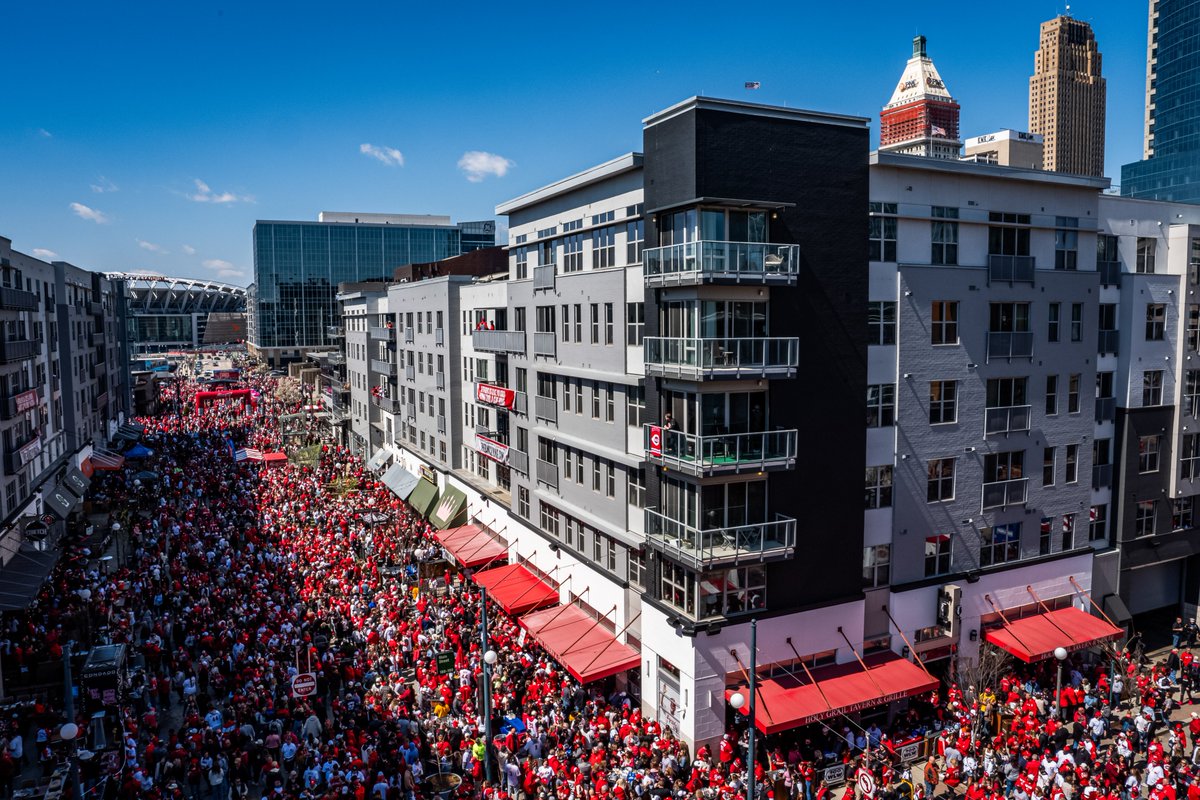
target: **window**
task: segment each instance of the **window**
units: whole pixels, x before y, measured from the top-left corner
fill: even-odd
[[[940,424],[953,423],[957,421],[957,381],[931,381],[930,386],[930,407],[929,418],[930,424]]]
[[[957,265],[958,243],[958,225],[959,209],[955,207],[943,207],[933,206],[932,211],[931,236],[932,244],[931,263],[935,265]]]
[[[598,269],[611,267],[616,265],[615,257],[616,228],[611,226],[592,230],[592,269]]]
[[[868,385],[867,408],[867,427],[872,428],[893,426],[895,419],[895,386],[891,384]]]
[[[1117,236],[1105,234],[1097,234],[1097,261],[1104,262],[1118,262],[1118,246],[1119,242]]]
[[[580,271],[583,267],[583,234],[574,234],[563,237],[562,271],[567,273]]]
[[[604,314],[605,336],[604,341],[605,345],[612,345],[614,342],[614,307],[613,303],[604,303]]]
[[[1185,381],[1183,391],[1183,413],[1194,418],[1200,416],[1200,369],[1190,369],[1185,371]]]
[[[1068,413],[1073,414],[1080,412],[1080,390],[1081,374],[1072,374],[1068,376]]]
[[[1028,256],[1030,251],[1030,228],[1031,218],[1029,214],[1024,214],[997,212],[989,212],[989,222],[998,224],[989,226],[989,255]]]
[[[1043,517],[1040,522],[1039,535],[1039,555],[1047,555],[1051,553],[1053,548],[1053,537],[1054,517]]]
[[[516,279],[520,280],[528,277],[528,247],[518,247],[514,249],[515,257],[515,263]]]
[[[986,408],[1008,408],[1028,405],[1027,394],[1028,378],[996,378],[988,379],[986,386]]]
[[[941,458],[928,461],[927,468],[927,502],[931,503],[953,500],[955,484],[955,458]]]
[[[1058,375],[1048,375],[1046,378],[1045,403],[1045,412],[1047,416],[1052,416],[1058,413]]]
[[[1059,336],[1061,308],[1061,303],[1050,303],[1048,307],[1048,315],[1047,338],[1048,342],[1059,342]]]
[[[645,391],[643,385],[639,385],[627,387],[626,392],[627,423],[629,427],[638,428],[642,428],[645,411]]]
[[[989,331],[995,333],[1024,333],[1030,331],[1029,308],[1029,303],[989,303]]]
[[[1138,443],[1138,471],[1143,474],[1158,472],[1160,465],[1159,461],[1161,441],[1161,435],[1139,436]]]
[[[1056,461],[1056,448],[1052,447],[1045,447],[1043,450],[1043,467],[1042,484],[1044,488],[1055,485],[1056,475],[1055,463]]]
[[[592,490],[597,493],[601,491],[602,476],[601,465],[601,459],[597,457],[592,457]]]
[[[1072,342],[1081,342],[1083,334],[1083,312],[1084,308],[1082,303],[1073,303],[1071,307],[1071,324],[1070,337]]]
[[[610,498],[615,498],[615,476],[616,472],[614,463],[606,460],[605,467],[606,496]]]
[[[1200,350],[1200,305],[1196,304],[1188,304],[1187,311],[1185,333],[1185,341],[1188,348],[1193,351]]]
[[[600,328],[599,305],[595,303],[590,303],[590,320],[591,344],[595,345],[600,343]]]
[[[562,328],[561,337],[563,342],[571,342],[570,331],[570,305],[562,304]]]
[[[627,303],[626,327],[627,331],[627,345],[634,346],[642,346],[645,333],[645,307],[643,301],[634,303]]]
[[[981,537],[980,566],[984,567],[1006,563],[1020,559],[1020,533],[1021,523],[1008,523],[988,528],[984,528],[980,530]]]
[[[1180,480],[1195,480],[1200,479],[1200,433],[1185,433],[1182,438],[1181,447],[1181,457]]]
[[[1107,540],[1107,513],[1108,507],[1106,503],[1098,506],[1091,506],[1089,513],[1089,541],[1094,542]]]
[[[739,614],[749,611],[761,610],[764,606],[766,582],[766,570],[761,567],[740,567],[732,569],[704,573],[699,583],[700,599],[699,613],[701,618],[723,615]]]
[[[895,203],[870,203],[869,236],[869,261],[896,261],[897,220],[895,216],[878,216],[882,214],[896,215],[898,209]]]
[[[869,304],[868,324],[869,328],[869,337],[868,344],[881,345],[891,345],[896,343],[896,301],[874,301]]]
[[[629,550],[627,557],[628,582],[632,585],[641,588],[645,589],[645,556],[641,552],[634,550]]]
[[[925,541],[925,557],[924,572],[926,577],[932,577],[947,574],[951,567],[951,536],[943,534],[927,537]]]
[[[640,469],[629,469],[627,472],[627,491],[629,504],[634,507],[639,508],[645,508],[645,497],[646,489]]]
[[[641,264],[644,241],[644,221],[640,219],[626,223],[626,265]]]
[[[958,301],[933,301],[931,308],[931,345],[955,345],[959,343],[958,328]]]
[[[1194,526],[1194,507],[1195,496],[1174,499],[1172,507],[1172,530],[1176,531],[1189,529]]]
[[[582,344],[582,327],[583,323],[582,306],[581,304],[574,304],[574,339],[577,344]]]
[[[1065,454],[1065,484],[1073,484],[1078,482],[1078,456],[1079,444],[1067,444]]]
[[[887,586],[890,581],[890,544],[864,547],[863,566],[863,587],[874,587]]]
[[[545,532],[550,534],[556,538],[560,536],[560,512],[555,508],[544,503],[540,503],[540,518],[539,522],[541,529]]]
[[[1146,305],[1145,337],[1147,341],[1160,341],[1164,340],[1166,304],[1154,303]]]
[[[1148,370],[1143,373],[1143,391],[1142,402],[1143,406],[1157,406],[1162,404],[1163,392],[1163,370]]]
[[[594,419],[600,419],[601,403],[601,398],[600,383],[596,381],[590,381],[591,397],[591,417]]]
[[[866,477],[865,508],[869,510],[890,507],[892,503],[892,490],[893,468],[890,464],[882,466],[866,466]]]
[[[663,601],[683,611],[690,616],[694,614],[695,609],[692,589],[695,583],[695,575],[679,564],[663,561],[660,576],[660,596]]]
[[[1063,515],[1061,519],[1061,540],[1060,551],[1066,552],[1074,549],[1075,525],[1076,517],[1076,513],[1069,513]]]
[[[611,572],[615,572],[617,568],[617,544],[615,540],[611,539],[606,539],[606,548],[607,554],[606,561],[607,569]]]
[[[1146,274],[1155,273],[1156,239],[1148,237],[1138,237],[1136,247],[1136,272]]]
[[[1137,502],[1135,509],[1134,530],[1136,537],[1147,536],[1154,535],[1156,526],[1155,524],[1156,500],[1145,500]]]
[[[574,451],[568,448],[564,448],[564,453],[562,473],[564,480],[572,480],[574,472],[573,468],[574,458],[573,459]]]
[[[1010,451],[986,454],[984,460],[984,482],[992,482],[1014,480],[1023,478],[1023,451]]]
[[[574,382],[574,402],[575,414],[582,415],[584,411],[583,406],[583,379],[577,377]]]
[[[1062,217],[1056,217],[1055,246],[1055,270],[1077,270],[1078,231],[1079,223],[1078,218]]]

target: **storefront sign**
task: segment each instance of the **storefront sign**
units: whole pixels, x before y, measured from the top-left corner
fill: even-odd
[[[663,427],[659,426],[650,426],[649,433],[649,454],[654,457],[662,457],[662,452]]]
[[[512,389],[485,383],[477,383],[477,401],[491,405],[510,409],[514,407],[516,392]]]
[[[477,450],[486,457],[501,464],[507,464],[509,455],[509,447],[481,435],[477,435]]]
[[[421,478],[436,485],[437,481],[436,474],[432,468],[421,464],[418,471]]]
[[[39,394],[37,390],[30,390],[19,394],[14,398],[16,410],[19,414],[33,408],[38,404]]]

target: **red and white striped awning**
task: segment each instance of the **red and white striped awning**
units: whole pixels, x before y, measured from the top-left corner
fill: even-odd
[[[101,470],[116,471],[122,469],[125,463],[125,456],[102,448],[95,448],[89,459],[94,469]]]

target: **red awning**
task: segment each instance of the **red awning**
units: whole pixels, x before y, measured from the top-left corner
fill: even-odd
[[[110,451],[99,448],[95,448],[89,460],[94,470],[101,470],[116,471],[123,468],[125,461],[125,456]]]
[[[540,608],[557,604],[559,600],[559,590],[544,581],[522,564],[508,564],[477,572],[474,576],[474,582],[488,590],[489,597],[496,602],[510,615],[515,617]]]
[[[1014,620],[998,628],[985,631],[985,640],[1028,663],[1044,660],[1052,657],[1055,649],[1062,647],[1070,652],[1117,639],[1124,635],[1124,631],[1104,620],[1074,607],[1071,606]]]
[[[810,669],[815,683],[808,680],[801,666],[795,676],[761,680],[758,685],[755,719],[757,728],[765,734],[772,734],[843,714],[852,713],[937,689],[938,682],[920,667],[893,653],[865,657],[866,672],[858,661]],[[739,692],[748,700],[748,688],[726,691],[727,698]],[[748,713],[748,703],[742,707],[742,713]]]
[[[575,604],[544,609],[524,616],[518,621],[550,655],[576,679],[585,684],[632,669],[640,668],[640,654],[632,648],[618,641],[614,634]]]
[[[507,557],[507,546],[493,538],[487,533],[474,524],[435,532],[435,538],[463,568],[469,568],[481,566]]]
[[[271,452],[263,454],[262,458],[263,462],[272,463],[284,462],[288,459],[286,453],[282,452]]]

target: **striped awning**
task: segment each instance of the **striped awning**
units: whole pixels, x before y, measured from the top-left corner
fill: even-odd
[[[114,471],[122,469],[125,463],[125,456],[102,448],[95,448],[89,459],[94,469],[99,470],[103,470]]]

